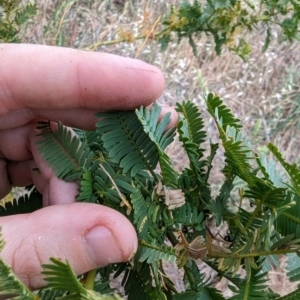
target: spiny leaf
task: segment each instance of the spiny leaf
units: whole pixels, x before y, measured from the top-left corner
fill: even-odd
[[[195,227],[199,230],[201,230],[204,228],[202,224],[204,216],[202,211],[200,214],[196,208],[191,206],[189,203],[185,203],[185,205],[178,208],[172,212],[173,214],[173,218],[180,224],[190,227]]]

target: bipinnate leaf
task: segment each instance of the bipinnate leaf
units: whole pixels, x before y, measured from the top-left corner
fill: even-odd
[[[165,245],[158,246],[154,244],[149,244],[145,242],[141,242],[142,246],[141,247],[141,252],[139,260],[141,262],[147,261],[148,264],[161,260],[169,261],[175,263],[176,261],[176,252],[174,248],[173,247],[169,247]]]
[[[162,180],[165,185],[172,185],[176,186],[178,178],[178,175],[168,155],[164,151],[167,146],[173,141],[174,136],[175,128],[166,129],[171,120],[170,117],[170,113],[165,114],[161,120],[159,121],[161,111],[161,107],[155,103],[150,109],[141,107],[140,109],[136,111],[138,118],[143,126],[144,131],[155,144],[156,145],[160,167],[161,168]]]
[[[189,158],[190,163],[190,167],[194,174],[198,177],[200,169],[198,165],[199,158],[202,158],[204,149],[200,148],[201,144],[205,142],[206,138],[206,132],[202,129],[204,129],[204,123],[200,113],[198,107],[189,100],[181,103],[177,103],[176,111],[182,116],[179,120],[177,127],[179,135],[179,139],[182,143],[185,150]]]
[[[128,112],[124,112],[98,113],[96,116],[101,119],[97,124],[97,132],[101,137],[104,147],[108,153],[108,157],[122,169],[124,173],[129,173],[133,177],[142,170],[147,170],[153,173],[153,169],[156,167],[158,160],[158,153],[155,145],[144,131],[142,126],[133,110]]]
[[[237,294],[230,298],[228,299],[233,300],[256,299],[266,300],[273,299],[270,297],[275,295],[271,292],[267,290],[267,273],[263,273],[260,268],[255,269],[251,268],[251,273],[248,273],[248,275],[244,280],[244,282],[237,287],[234,287],[230,285],[229,287],[233,292]]]
[[[225,133],[228,125],[237,129],[237,130],[243,127],[241,125],[239,119],[235,118],[230,109],[225,106],[220,98],[220,97],[212,93],[209,93],[206,98],[207,110],[221,127]]]
[[[40,131],[38,135],[42,138],[37,143],[40,153],[54,171],[57,177],[67,181],[71,181],[80,178],[82,172],[81,168],[86,167],[87,169],[91,165],[93,158],[93,153],[89,148],[86,143],[82,142],[79,137],[71,132],[71,130],[59,123],[57,130],[53,130],[50,125],[50,122],[40,122],[37,128]]]
[[[181,293],[175,295],[173,299],[176,300],[225,300],[225,299],[217,289],[210,287],[204,287],[197,291],[188,291]]]
[[[283,155],[279,152],[278,148],[271,143],[269,143],[268,146],[269,149],[272,153],[277,159],[281,164],[287,173],[290,179],[291,185],[295,193],[297,193],[300,197],[300,172],[299,168],[296,164],[292,164],[292,165],[286,162],[286,160],[281,156]]]
[[[42,265],[43,269],[42,274],[45,275],[44,279],[47,283],[47,287],[54,290],[68,292],[68,293],[60,298],[62,300],[80,299],[89,300],[121,300],[120,296],[114,295],[113,296],[107,295],[101,295],[95,291],[86,289],[79,281],[77,277],[68,262],[64,263],[58,259],[50,258],[51,264],[46,264]]]

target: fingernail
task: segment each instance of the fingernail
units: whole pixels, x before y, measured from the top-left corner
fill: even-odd
[[[123,254],[117,241],[112,234],[110,230],[103,226],[97,226],[87,233],[85,237],[86,243],[86,251],[89,258],[91,262],[100,267],[111,263],[122,262],[124,259]]]

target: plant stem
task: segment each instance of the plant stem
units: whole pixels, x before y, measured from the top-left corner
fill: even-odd
[[[184,268],[185,274],[186,276],[192,289],[196,288],[195,287],[195,281],[193,276],[190,271],[186,265],[184,265],[183,270]]]
[[[86,289],[91,290],[95,289],[94,288],[94,286],[95,278],[97,273],[97,269],[96,269],[89,271],[87,274],[85,285],[84,285]]]
[[[236,259],[254,257],[267,256],[279,254],[295,253],[298,250],[294,249],[279,249],[281,250],[267,251],[256,252],[241,254],[231,254],[223,255],[213,254],[208,257],[210,258],[232,258]]]
[[[189,269],[185,264],[183,267],[185,274],[188,280],[191,287],[193,288],[195,285],[195,281],[192,274],[191,273]],[[170,232],[167,232],[167,235],[169,240],[173,246],[174,247],[178,242],[177,238],[175,237],[174,233]]]

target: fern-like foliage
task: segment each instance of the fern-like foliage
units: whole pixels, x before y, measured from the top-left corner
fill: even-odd
[[[142,244],[142,251],[139,260],[141,262],[147,261],[147,263],[152,263],[161,260],[169,261],[174,263],[176,260],[176,252],[174,248],[172,247],[168,247],[165,245],[160,246],[148,244],[144,242]]]
[[[174,168],[170,159],[164,151],[167,146],[173,141],[174,133],[174,128],[171,128],[165,132],[167,126],[170,122],[170,113],[166,113],[160,122],[159,118],[161,111],[161,107],[154,103],[150,111],[146,108],[140,108],[136,113],[140,121],[143,126],[145,132],[155,144],[157,148],[157,152],[159,156],[159,162],[161,170],[164,185],[177,186],[178,175]]]
[[[267,273],[262,273],[260,268],[254,269],[252,267],[251,271],[249,271],[251,275],[240,285],[239,286],[237,290],[234,286],[229,286],[233,292],[237,293],[238,294],[228,299],[234,300],[253,299],[262,299],[260,300],[269,299],[274,299],[275,294],[270,291],[267,290],[266,277]]]
[[[199,182],[206,181],[201,178],[201,174],[199,174],[202,170],[198,164],[201,157],[202,159],[204,149],[200,148],[202,143],[204,143],[206,138],[206,134],[204,130],[204,123],[201,117],[200,113],[194,104],[190,101],[186,101],[180,104],[178,103],[176,108],[177,112],[181,113],[184,117],[179,120],[177,127],[179,135],[179,139],[182,143],[185,150],[189,158],[190,164],[190,168],[195,176],[196,176]],[[204,162],[203,167],[206,165]]]
[[[97,123],[97,131],[103,141],[103,146],[108,152],[108,156],[114,163],[118,164],[124,171],[124,173],[130,172],[131,176],[134,176],[142,170],[148,170],[151,172],[156,167],[158,160],[158,156],[155,145],[144,131],[143,128],[134,112],[118,112],[114,113],[100,113],[96,116],[103,119]]]
[[[298,192],[298,167],[285,162],[278,150],[270,146],[271,150],[288,174],[290,181],[283,179],[274,161],[253,152],[251,145],[241,132],[241,125],[219,97],[210,93],[205,98],[208,111],[214,120],[219,134],[220,144],[208,143],[201,115],[196,105],[189,100],[177,105],[179,120],[177,127],[168,129],[170,114],[160,117],[161,108],[155,103],[151,109],[143,108],[128,112],[120,111],[96,114],[99,119],[96,132],[75,131],[76,135],[59,124],[57,130],[52,130],[49,123],[42,123],[39,127],[41,138],[39,145],[41,153],[59,177],[67,180],[76,179],[79,184],[78,201],[100,203],[118,210],[130,220],[135,228],[139,242],[139,248],[132,262],[109,266],[88,274],[87,278],[94,278],[98,272],[104,283],[123,274],[122,284],[127,299],[224,299],[220,292],[210,285],[196,265],[195,260],[200,259],[217,272],[220,278],[225,277],[230,283],[235,294],[231,299],[279,299],[279,296],[268,290],[265,285],[267,273],[271,270],[270,263],[277,265],[279,254],[300,253],[300,202]],[[70,266],[58,261],[53,261],[54,265],[47,267],[48,282],[53,293],[61,292],[63,299],[76,299],[73,297],[97,297],[89,292],[70,271]],[[165,149],[173,140],[176,128],[183,148],[187,155],[189,166],[180,172],[176,171]],[[217,150],[222,151],[225,157],[224,180],[218,187],[218,193],[213,193],[209,184]],[[175,284],[164,269],[164,261],[175,264],[183,270],[185,291],[179,293]],[[214,224],[218,226],[228,225],[228,233],[223,237],[213,230]],[[297,266],[289,266],[291,279],[298,278]],[[58,280],[63,276],[69,277],[69,281]],[[209,151],[204,151],[204,145],[209,145]],[[246,276],[238,275],[242,268]],[[47,293],[50,299],[55,294]],[[217,5],[229,5],[221,2]]]
[[[44,279],[47,283],[47,286],[52,289],[57,291],[61,291],[68,292],[67,295],[60,297],[60,299],[65,300],[73,299],[100,300],[117,300],[122,298],[115,296],[101,295],[91,290],[84,288],[82,284],[81,284],[72,270],[68,262],[64,263],[59,260],[53,258],[49,258],[52,264],[44,264],[42,274],[46,275]]]
[[[80,178],[81,172],[81,168],[85,167],[87,168],[92,164],[93,154],[85,143],[81,142],[79,138],[75,135],[72,135],[72,132],[60,123],[58,123],[58,129],[53,131],[49,122],[40,122],[37,128],[40,132],[39,135],[42,139],[37,143],[40,147],[39,150],[43,156],[49,163],[53,169],[57,177],[69,181]],[[60,152],[60,156],[56,154]]]
[[[228,125],[238,130],[242,128],[242,125],[240,124],[240,120],[234,117],[229,108],[226,107],[220,97],[211,93],[209,93],[206,98],[207,109],[208,111],[213,117],[216,121],[217,124],[222,128],[223,132],[226,132],[226,129]]]
[[[150,206],[150,198],[147,199],[149,200],[145,200],[141,192],[139,191],[135,191],[137,192],[131,194],[131,202],[133,207],[134,221],[133,221],[135,224],[138,230],[138,235],[140,239],[147,240],[147,237],[149,232],[149,228],[152,224],[150,216],[148,216],[148,210]]]
[[[300,171],[297,165],[295,164],[292,165],[286,162],[279,151],[278,151],[277,147],[270,143],[268,146],[268,147],[273,154],[281,164],[284,168],[288,175],[290,179],[291,184],[295,193],[297,193],[297,195],[300,195]]]

